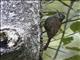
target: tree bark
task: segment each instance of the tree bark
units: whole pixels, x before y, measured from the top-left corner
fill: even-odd
[[[8,42],[9,49],[5,48],[4,51],[6,52],[3,52],[2,50],[0,59],[3,60],[37,60],[39,59],[40,47],[40,26],[39,28],[40,20],[39,12],[40,8],[40,2],[37,0],[30,0],[32,1],[28,0],[30,1],[26,0],[20,0],[22,1],[18,0],[2,0],[0,3],[0,32],[6,32],[9,43]],[[14,43],[13,45],[10,43]]]

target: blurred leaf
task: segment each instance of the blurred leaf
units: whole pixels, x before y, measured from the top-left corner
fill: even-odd
[[[71,50],[80,51],[80,48],[76,47],[66,47],[66,48]]]
[[[53,15],[57,12],[52,11],[48,11],[46,15]]]
[[[74,32],[78,32],[76,31],[80,32],[80,22],[75,22],[70,26],[71,30],[73,30]]]
[[[59,10],[61,12],[65,11],[64,10],[64,8],[65,6],[61,3],[58,1],[54,1],[53,3],[47,4],[43,7],[44,9],[44,11],[54,11]],[[63,8],[61,8],[62,6]]]
[[[77,11],[78,15],[80,13],[80,9],[77,9],[76,13]]]
[[[65,45],[70,43],[73,39],[73,37],[69,37],[67,38],[63,38],[63,40],[62,40],[64,44]]]
[[[44,11],[43,14],[43,16],[51,16],[55,14],[56,13],[58,12],[52,11]]]
[[[80,60],[80,56],[78,55],[76,55],[69,58],[63,60]]]

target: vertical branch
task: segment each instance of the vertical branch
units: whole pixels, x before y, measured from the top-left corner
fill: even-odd
[[[40,47],[39,56],[39,60],[43,60],[42,56],[43,54],[43,41],[42,32],[43,31],[42,28],[41,20],[40,22],[40,33],[41,31],[40,40]],[[39,11],[40,16],[40,21],[42,17],[43,16],[42,13],[41,8],[42,10],[42,0],[40,2],[40,13]]]
[[[66,29],[67,23],[65,23],[64,28],[63,34],[62,35],[61,40],[59,44],[54,57],[53,56],[53,60],[55,60],[57,56],[62,43],[62,41],[64,37]],[[67,13],[66,17],[66,21],[68,21],[68,19],[71,8],[70,9],[69,7]],[[70,6],[71,7],[73,6],[74,1],[71,1]]]

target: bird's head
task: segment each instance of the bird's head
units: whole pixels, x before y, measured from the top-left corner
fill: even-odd
[[[64,13],[60,12],[58,12],[57,11],[56,16],[61,22],[63,21],[65,17]]]

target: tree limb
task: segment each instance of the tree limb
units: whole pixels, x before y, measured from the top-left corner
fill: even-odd
[[[70,8],[70,9],[74,9],[73,8],[62,1],[61,0],[57,0],[60,2],[64,5]]]
[[[62,24],[75,21],[80,20],[80,18],[77,18],[77,19],[66,21],[62,22]]]

